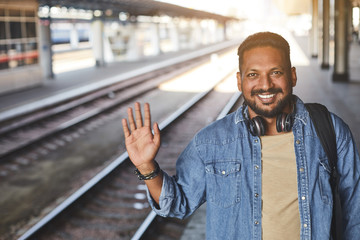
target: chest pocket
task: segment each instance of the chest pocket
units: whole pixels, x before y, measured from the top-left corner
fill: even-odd
[[[332,191],[330,181],[330,168],[328,164],[328,159],[326,158],[322,159],[320,159],[319,174],[319,180],[320,190],[322,201],[326,204],[332,205]]]
[[[235,160],[225,161],[220,162],[210,163],[205,166],[206,170],[207,192],[207,198],[209,202],[225,208],[229,207],[234,204],[238,203],[240,200],[240,177],[241,164]]]

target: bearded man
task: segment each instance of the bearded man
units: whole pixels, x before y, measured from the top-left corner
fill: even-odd
[[[122,122],[125,135],[125,143],[130,159],[137,168],[141,178],[145,180],[149,194],[149,201],[155,212],[162,216],[183,218],[189,216],[206,201],[207,203],[206,239],[331,239],[331,226],[333,201],[328,160],[303,102],[291,92],[297,81],[296,69],[291,66],[289,44],[282,36],[268,32],[261,32],[250,36],[238,47],[239,71],[237,75],[237,84],[244,97],[244,105],[234,112],[202,129],[192,140],[179,157],[176,166],[176,175],[172,177],[163,172],[154,160],[160,146],[160,133],[157,123],[153,125],[154,135],[151,131],[150,108],[148,104],[144,105],[145,120],[143,125],[140,104],[135,103],[135,121],[131,107],[128,110],[129,127],[125,118]],[[337,167],[340,178],[338,187],[340,195],[343,215],[341,222],[343,239],[358,239],[360,235],[360,165],[359,156],[351,133],[347,125],[337,115],[331,114],[336,135],[337,153]]]

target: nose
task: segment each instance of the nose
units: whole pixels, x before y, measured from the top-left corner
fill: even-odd
[[[262,76],[261,74],[259,85],[260,85],[259,87],[264,90],[267,90],[273,87],[274,86],[271,78],[268,74],[263,74]]]

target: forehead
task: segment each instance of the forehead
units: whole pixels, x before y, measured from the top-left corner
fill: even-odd
[[[265,66],[273,64],[279,65],[283,66],[285,63],[285,58],[284,53],[280,50],[276,48],[269,46],[266,46],[262,47],[257,47],[244,51],[243,57],[243,61],[242,65],[243,67],[247,67],[250,65],[254,65]]]

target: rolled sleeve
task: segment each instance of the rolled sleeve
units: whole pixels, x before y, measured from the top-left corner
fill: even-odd
[[[148,189],[147,190],[147,195],[149,203],[151,207],[154,211],[157,214],[164,217],[168,217],[173,203],[174,197],[174,186],[173,186],[171,177],[165,172],[163,172],[163,183],[161,193],[159,200],[159,206],[156,202],[151,196]]]

